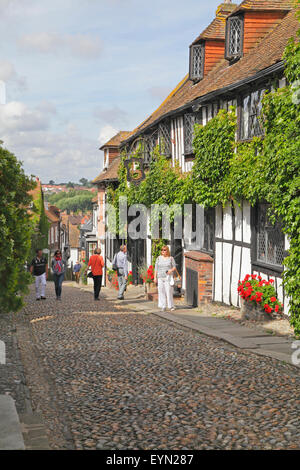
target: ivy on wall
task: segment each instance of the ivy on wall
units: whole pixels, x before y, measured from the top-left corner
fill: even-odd
[[[286,49],[284,57],[286,64],[285,72],[289,85],[265,95],[263,102],[262,119],[265,132],[264,138],[254,138],[251,142],[237,143],[235,139],[237,122],[234,107],[228,111],[222,110],[204,126],[196,125],[194,143],[195,162],[192,171],[184,176],[177,166],[173,167],[168,159],[160,155],[157,148],[144,181],[137,187],[127,183],[125,166],[122,160],[119,173],[120,184],[116,191],[109,190],[109,199],[118,211],[118,201],[120,196],[127,196],[129,204],[141,203],[149,207],[153,204],[183,204],[192,200],[206,207],[214,207],[233,199],[238,203],[244,199],[248,200],[253,205],[260,200],[265,200],[270,203],[273,216],[281,220],[283,230],[288,236],[290,240],[289,254],[285,261],[284,284],[286,293],[290,299],[291,322],[296,334],[300,335],[300,177],[300,118],[299,114],[300,92],[300,43],[291,40]]]

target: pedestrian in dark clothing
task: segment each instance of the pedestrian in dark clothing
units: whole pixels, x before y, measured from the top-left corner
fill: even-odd
[[[55,287],[56,299],[60,301],[61,300],[62,286],[63,281],[66,268],[66,262],[67,261],[63,260],[62,255],[60,250],[56,250],[56,251],[52,260],[52,268],[54,280]]]
[[[32,261],[30,267],[30,272],[35,278],[36,299],[37,301],[46,299],[45,295],[46,283],[48,276],[48,266],[47,259],[43,255],[43,251],[40,249],[36,249],[36,257]]]

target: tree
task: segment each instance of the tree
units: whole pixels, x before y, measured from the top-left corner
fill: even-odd
[[[74,188],[75,184],[71,182],[68,182],[66,186],[68,188]]]
[[[54,185],[55,183],[55,181],[54,180],[50,180],[49,183],[49,185]]]
[[[32,200],[28,192],[34,188],[34,182],[25,175],[21,164],[12,153],[7,150],[0,147],[0,257],[1,261],[0,266],[0,307],[2,312],[16,311],[22,307],[22,294],[26,293],[31,279],[30,275],[26,272],[25,265],[30,248],[30,244],[33,227],[31,217],[28,211]]]
[[[88,179],[84,178],[82,178],[78,181],[83,185],[81,186],[87,186],[89,182],[88,183]]]

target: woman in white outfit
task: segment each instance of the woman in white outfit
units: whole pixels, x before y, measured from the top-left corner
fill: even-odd
[[[170,256],[170,251],[168,246],[163,246],[161,250],[161,256],[158,257],[155,265],[154,282],[158,284],[158,307],[163,311],[165,311],[167,306],[171,311],[175,310],[174,306],[173,295],[173,284],[174,286],[173,277],[174,273],[176,270],[176,266],[174,258]]]

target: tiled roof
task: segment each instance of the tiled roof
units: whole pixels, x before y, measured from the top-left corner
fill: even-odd
[[[275,10],[288,11],[292,9],[295,5],[295,0],[245,0],[231,13],[234,14],[239,11],[248,10],[264,10],[262,11]]]
[[[239,82],[281,61],[284,50],[288,41],[291,36],[296,37],[296,33],[299,27],[298,21],[293,10],[286,15],[256,46],[233,65],[229,65],[228,61],[223,59],[199,82],[195,84],[186,77],[175,90],[152,115],[147,118],[132,134],[132,138],[135,138],[138,133],[162,118],[167,114],[172,112],[185,105],[191,104],[196,99]]]
[[[69,222],[71,225],[75,225],[76,226],[81,224],[82,219],[82,215],[78,215],[72,216],[70,214],[69,218]]]
[[[74,248],[78,248],[79,246],[80,231],[79,230],[76,225],[69,224],[69,242],[71,247]]]
[[[55,213],[50,210],[45,210],[45,213],[49,221],[53,223],[61,221],[60,220],[60,219]]]
[[[222,3],[218,8],[216,14],[216,18],[212,22],[195,40],[192,44],[194,44],[201,40],[208,39],[212,39],[225,40],[225,35],[226,19],[232,11],[236,9],[237,5],[230,3]]]
[[[41,193],[42,189],[42,186],[40,181],[37,177],[36,179],[36,184],[35,188],[29,191],[28,194],[32,197],[33,201],[36,201],[39,197]]]
[[[118,179],[118,173],[120,162],[120,157],[116,157],[107,169],[102,171],[97,178],[96,178],[91,182],[95,183],[99,183],[109,181],[113,181]]]
[[[120,143],[124,140],[128,138],[130,136],[131,132],[127,131],[121,131],[118,133],[110,139],[110,140],[100,147],[100,150],[104,149],[106,147],[119,147]]]

